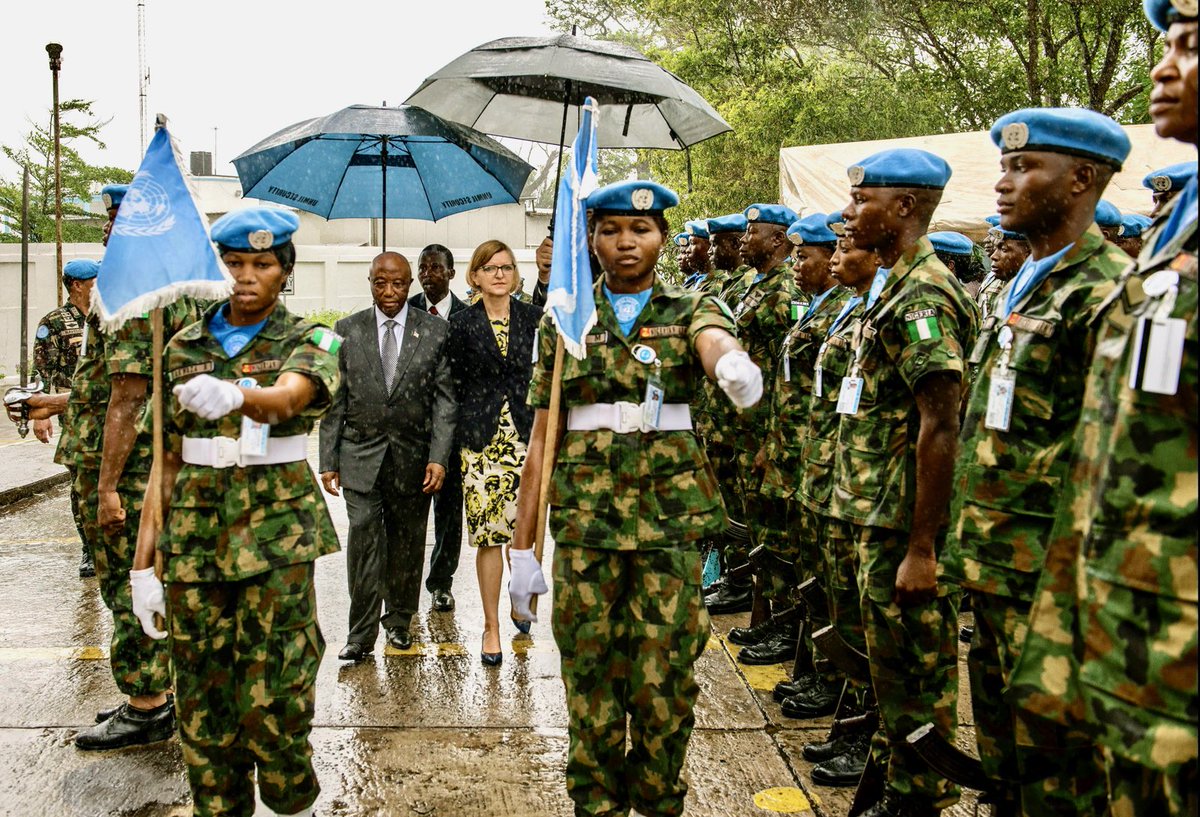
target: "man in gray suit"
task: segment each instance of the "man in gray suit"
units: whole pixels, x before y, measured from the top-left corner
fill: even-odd
[[[371,653],[382,620],[390,645],[402,650],[412,646],[410,624],[417,607],[424,556],[424,541],[431,496],[441,488],[453,442],[456,410],[445,347],[448,323],[419,310],[408,308],[407,300],[413,276],[408,261],[399,253],[385,252],[373,259],[369,277],[374,306],[339,320],[334,330],[345,338],[340,351],[341,385],[320,428],[320,471],[325,490],[334,495],[344,489],[350,527],[346,558],[351,601],[348,641],[338,658],[357,662]]]

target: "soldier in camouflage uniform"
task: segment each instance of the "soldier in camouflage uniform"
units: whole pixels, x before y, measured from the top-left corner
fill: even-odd
[[[879,297],[854,328],[850,374],[842,380],[839,396],[839,428],[829,515],[849,525],[858,556],[858,581],[869,660],[882,728],[871,751],[888,778],[885,796],[865,813],[872,817],[931,815],[955,802],[958,790],[926,768],[904,742],[908,733],[930,721],[951,741],[957,728],[956,590],[939,579],[937,556],[949,504],[960,404],[966,378],[965,359],[978,331],[978,312],[958,281],[936,257],[925,232],[951,171],[943,159],[921,150],[903,149],[881,152],[850,168],[851,202],[844,211],[847,234],[857,248],[874,250],[890,273]]]
[[[969,361],[976,371],[961,435],[950,531],[942,559],[946,578],[959,581],[968,593],[976,619],[969,664],[978,749],[985,768],[1007,800],[997,805],[1001,814],[1091,815],[1104,810],[1104,787],[1098,757],[1088,736],[1013,707],[1001,697],[1022,650],[1035,588],[1045,560],[1045,549],[1072,457],[1071,442],[1079,417],[1086,366],[1094,347],[1097,311],[1128,262],[1123,252],[1104,239],[1091,217],[1112,173],[1120,168],[1131,146],[1121,127],[1107,117],[1084,109],[1028,109],[1005,115],[992,127],[992,138],[1002,150],[1003,175],[997,184],[1002,212],[1001,228],[1025,233],[1034,251],[999,297],[995,312],[986,319]],[[1046,206],[1063,189],[1073,190],[1066,206]]]
[[[1067,495],[1059,510],[1029,624],[1030,633],[1010,687],[1013,700],[1030,711],[1069,725],[1085,717],[1104,753],[1111,815],[1194,815],[1200,809],[1197,748],[1197,465],[1197,288],[1196,178],[1194,174],[1180,195],[1155,218],[1137,262],[1123,273],[1093,322],[1098,336],[1089,366]],[[1151,0],[1145,7],[1152,24],[1167,33],[1164,57],[1150,74],[1155,83],[1152,114],[1158,135],[1197,145],[1195,6],[1181,9],[1166,0]]]
[[[289,313],[277,297],[296,260],[291,237],[299,222],[293,212],[270,208],[251,208],[230,213],[213,224],[212,235],[235,282],[233,299],[216,305],[174,337],[166,348],[164,368],[173,393],[166,410],[165,525],[160,537],[147,516],[131,580],[142,627],[158,638],[152,614],[163,609],[164,591],[151,566],[155,541],[164,561],[165,599],[181,739],[196,816],[254,814],[256,777],[262,802],[277,814],[310,815],[319,790],[309,737],[315,704],[315,680],[325,644],[316,616],[314,560],[339,549],[335,529],[306,458],[311,427],[329,406],[339,381],[336,334]],[[259,433],[269,423],[266,440]]]
[[[976,298],[976,303],[980,310],[981,320],[985,320],[994,312],[996,299],[1005,285],[1016,273],[1030,253],[1030,247],[1027,239],[1023,234],[996,226],[988,233],[994,237],[994,243],[989,255],[991,262],[991,268],[981,285]]]
[[[761,375],[736,343],[730,312],[712,296],[687,292],[654,279],[654,264],[668,236],[662,210],[678,201],[675,193],[651,182],[629,181],[602,188],[589,197],[591,245],[606,273],[594,289],[598,320],[587,341],[584,360],[563,357],[561,393],[566,423],[549,489],[550,531],[555,539],[553,632],[561,653],[569,723],[567,787],[578,815],[680,815],[687,787],[680,774],[694,720],[693,709],[698,691],[692,667],[708,639],[709,621],[701,601],[698,540],[721,533],[727,522],[716,481],[692,428],[688,405],[704,376],[717,376],[733,400],[748,406],[761,396]],[[532,560],[531,550],[554,361],[555,329],[548,316],[539,328],[539,351],[528,399],[537,410],[518,502],[518,520],[512,553],[513,588]]]
[[[680,271],[685,277],[682,285],[684,289],[709,293],[715,285],[711,274],[710,239],[705,222],[701,221],[688,221],[684,227],[684,231],[675,237],[675,242],[679,249],[678,260]]]
[[[90,306],[90,293],[100,265],[95,260],[75,259],[64,265],[63,282],[68,294],[68,301],[42,318],[36,330],[33,356],[35,370],[49,393],[69,391],[78,361],[86,316]],[[70,430],[60,416],[60,437],[54,461],[66,466],[72,477],[71,504],[72,512],[82,545],[82,554],[79,570],[80,578],[95,576],[95,570],[91,544],[85,537],[79,497],[74,488],[74,461],[70,454],[70,443],[66,441]],[[53,421],[47,418],[33,421],[33,429],[36,437],[44,443],[49,443],[53,429]]]

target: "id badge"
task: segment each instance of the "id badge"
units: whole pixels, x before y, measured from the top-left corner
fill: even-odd
[[[836,408],[837,413],[845,415],[853,415],[857,414],[864,384],[863,378],[847,376],[843,378]]]
[[[270,425],[256,421],[243,414],[239,444],[239,451],[242,456],[265,456],[267,452],[270,430]],[[257,382],[254,378],[247,377],[236,380],[236,385],[247,388],[258,388]]]
[[[655,431],[659,429],[662,408],[664,400],[664,390],[662,386],[659,370],[659,364],[657,364],[648,377],[642,408],[642,431]]]
[[[823,368],[819,365],[814,368],[813,394],[819,398],[823,396]]]
[[[993,430],[1008,432],[1010,426],[1015,388],[1015,376],[1006,370],[993,373],[990,383],[987,409],[985,417],[985,428]]]
[[[785,350],[783,361],[784,382],[791,382],[790,354]]]
[[[1185,319],[1176,318],[1156,319],[1144,317],[1137,321],[1128,384],[1129,388],[1155,394],[1172,395],[1177,394],[1187,328]]]

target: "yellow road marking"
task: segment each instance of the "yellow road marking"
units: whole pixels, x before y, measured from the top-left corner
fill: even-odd
[[[755,666],[740,664],[736,659],[743,647],[729,643],[724,635],[719,635],[709,641],[710,648],[727,650],[734,667],[745,679],[748,685],[755,690],[764,691],[772,691],[778,682],[791,680],[787,670],[789,665],[785,663],[761,666]],[[715,643],[717,647],[711,647]]]
[[[757,807],[771,812],[789,814],[812,815],[810,800],[801,789],[793,787],[777,787],[758,792],[753,796],[753,801]]]
[[[52,658],[65,658],[71,660],[108,660],[108,650],[94,646],[83,647],[55,647],[33,648],[14,647],[0,648],[0,662],[11,661],[22,661]]]

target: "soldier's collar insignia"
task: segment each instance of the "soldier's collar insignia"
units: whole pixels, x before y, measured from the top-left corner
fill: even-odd
[[[860,165],[855,165],[847,169],[847,174],[851,187],[859,186],[865,178],[865,169]]]
[[[639,188],[631,192],[630,196],[631,203],[634,209],[641,210],[647,210],[652,207],[654,198],[654,191],[648,188]]]
[[[274,242],[274,236],[270,231],[264,230],[257,230],[249,233],[247,237],[247,241],[253,249],[264,251],[271,248]]]
[[[1029,135],[1029,128],[1027,124],[1022,122],[1013,122],[1004,126],[1002,130],[1002,139],[1006,147],[1010,150],[1018,150],[1024,147],[1028,143]]]

